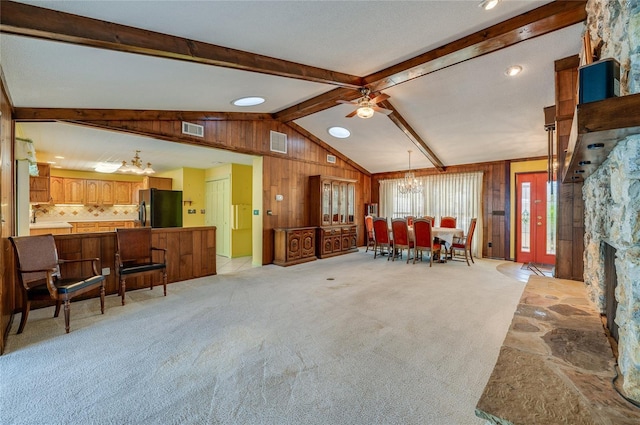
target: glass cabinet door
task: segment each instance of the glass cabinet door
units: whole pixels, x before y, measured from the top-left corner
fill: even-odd
[[[331,210],[332,186],[330,182],[324,181],[322,183],[322,225],[331,225],[331,216],[332,212]]]
[[[339,207],[340,184],[336,182],[332,184],[332,198],[331,202],[332,220],[332,224],[336,225],[340,223],[339,218],[340,214]]]
[[[347,188],[347,223],[353,224],[355,219],[355,184],[349,184]]]
[[[347,223],[347,184],[345,183],[341,183],[340,186],[340,198],[339,202],[340,208],[340,224],[344,224]]]

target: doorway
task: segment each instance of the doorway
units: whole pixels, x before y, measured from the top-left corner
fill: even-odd
[[[556,242],[556,215],[557,211],[556,202],[557,197],[556,182],[547,182],[547,173],[522,173],[516,175],[516,261],[524,263],[549,264],[555,264]]]
[[[230,182],[229,178],[225,178],[206,182],[205,195],[206,211],[211,213],[205,215],[205,224],[208,226],[216,226],[216,254],[227,257],[231,257],[230,252],[230,211],[231,207],[230,200]]]

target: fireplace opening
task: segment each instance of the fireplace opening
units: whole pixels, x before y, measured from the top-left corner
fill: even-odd
[[[603,243],[605,292],[605,296],[606,304],[605,308],[606,326],[612,339],[618,344],[618,326],[615,322],[616,313],[618,304],[615,294],[615,292],[617,285],[617,277],[615,263],[616,253],[617,249],[607,243]]]

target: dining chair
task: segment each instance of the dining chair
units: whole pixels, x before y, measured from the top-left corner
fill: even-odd
[[[419,252],[421,262],[423,259],[423,252],[429,252],[430,260],[430,267],[432,267],[434,254],[440,252],[441,248],[440,244],[434,242],[432,230],[432,221],[427,219],[416,219],[413,226],[414,236],[414,242],[415,246],[414,251],[414,259],[413,261],[414,265]]]
[[[457,220],[455,217],[447,216],[443,217],[441,217],[440,226],[440,227],[447,228],[456,228]]]
[[[457,251],[463,251],[468,266],[470,266],[469,257],[473,263],[475,263],[471,252],[471,248],[472,240],[477,220],[475,217],[471,221],[468,231],[466,235],[462,237],[454,237],[450,250],[450,257],[453,261],[456,250]],[[461,259],[456,261],[462,261]]]
[[[392,229],[394,245],[392,262],[396,260],[394,259],[402,255],[403,250],[407,249],[408,253],[407,256],[407,265],[411,255],[411,250],[414,246],[414,242],[409,238],[409,233],[407,221],[404,219],[392,219]]]
[[[366,252],[368,251],[369,247],[371,247],[375,249],[375,237],[373,225],[373,217],[370,215],[365,216],[366,239]]]
[[[426,215],[421,218],[429,220],[432,222],[432,227],[435,227],[435,218],[434,216],[430,216]]]
[[[406,216],[405,218],[408,226],[413,226],[414,218],[415,220],[414,216]]]
[[[152,273],[159,271],[162,273],[162,280],[164,288],[164,296],[166,296],[167,275],[166,254],[166,249],[153,247],[152,242],[151,228],[145,227],[143,228],[120,228],[116,229],[117,250],[115,256],[116,270],[118,270],[120,285],[119,291],[120,291],[122,305],[125,305],[126,279],[130,276]],[[154,262],[153,257],[153,251],[159,252],[162,257],[160,261]],[[154,283],[153,275],[150,280],[150,289],[153,289]]]
[[[375,217],[373,219],[374,237],[375,241],[374,250],[374,260],[377,256],[378,248],[381,255],[385,254],[383,251],[386,247],[386,252],[388,256],[387,259],[388,261],[390,256],[391,258],[394,242],[390,236],[389,231],[387,219],[383,217]]]
[[[53,235],[52,234],[34,236],[14,237],[9,238],[13,246],[17,261],[18,279],[21,285],[23,294],[23,300],[21,320],[17,333],[22,333],[25,327],[32,301],[40,301],[55,300],[56,303],[54,317],[59,317],[60,305],[64,302],[65,326],[66,333],[70,332],[70,300],[76,296],[95,290],[99,290],[100,296],[101,313],[104,315],[105,277],[98,272],[98,258],[93,258],[66,260],[59,259]],[[90,272],[74,277],[63,276],[60,269],[60,265],[71,263],[90,263]],[[83,266],[76,270],[86,270]]]

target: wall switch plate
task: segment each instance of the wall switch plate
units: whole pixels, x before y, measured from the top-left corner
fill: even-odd
[[[104,268],[102,268],[101,273],[101,274],[105,276],[110,275],[110,268],[108,267]]]
[[[200,212],[201,214],[205,214],[205,209],[201,209]]]
[[[270,216],[273,215],[272,212],[272,210],[268,210],[267,209],[266,214]]]
[[[196,209],[188,209],[188,214],[196,214]]]
[[[259,210],[253,210],[253,215],[258,216],[259,214]]]

